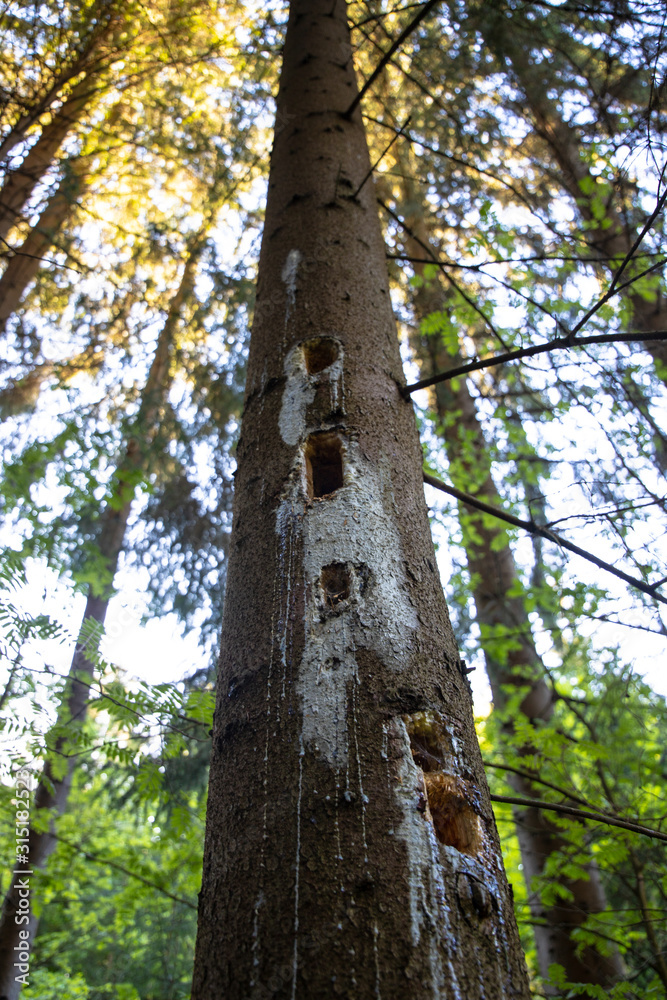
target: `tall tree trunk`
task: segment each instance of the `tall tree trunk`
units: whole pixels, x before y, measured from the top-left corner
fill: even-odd
[[[101,632],[113,590],[113,580],[124,543],[126,528],[134,496],[134,487],[128,485],[128,477],[146,466],[149,450],[159,428],[160,419],[172,379],[171,367],[174,339],[179,325],[182,308],[192,291],[202,241],[197,241],[185,264],[179,288],[172,299],[166,320],[160,333],[137,416],[126,444],[124,455],[116,470],[113,502],[107,504],[101,515],[97,545],[103,558],[109,582],[100,593],[89,590],[80,636],[89,635],[90,623],[97,623]],[[86,638],[75,649],[56,725],[58,735],[48,756],[31,807],[37,813],[48,809],[51,826],[45,830],[43,822],[30,825],[26,869],[31,873],[43,868],[56,843],[53,833],[53,822],[65,811],[73,777],[75,758],[69,754],[73,735],[84,725],[94,672],[94,664],[86,654]],[[15,968],[17,948],[28,950],[37,930],[38,921],[32,911],[28,928],[16,922],[20,901],[20,877],[14,880],[5,898],[0,921],[0,1000],[16,1000],[22,987]],[[18,934],[23,928],[29,931],[28,940],[22,940]]]
[[[68,98],[46,126],[19,166],[7,172],[0,194],[0,243],[6,243],[6,238],[13,226],[20,220],[22,211],[39,183],[46,174],[63,141],[75,125],[79,122],[96,91],[94,83],[86,76],[73,89]]]
[[[532,722],[549,721],[553,708],[552,695],[545,681],[546,671],[534,645],[530,621],[519,593],[519,577],[506,530],[475,510],[460,508],[463,539],[494,707],[503,711],[513,688],[526,691],[518,711]],[[546,906],[533,887],[534,879],[544,875],[549,859],[561,854],[566,861],[570,849],[566,838],[541,810],[514,807],[513,812],[528,891],[540,972],[546,980],[553,962],[562,965],[569,980],[595,984],[607,988],[624,976],[619,952],[604,955],[589,945],[577,952],[573,933],[588,916],[605,910],[606,902],[597,867],[593,862],[587,867],[587,879],[561,879],[571,898]],[[443,440],[454,484],[496,506],[502,506],[496,490],[475,402],[465,379],[434,385],[435,410],[443,428]],[[449,354],[439,333],[424,336],[415,335],[413,345],[423,379],[462,362]],[[448,311],[447,295],[438,279],[415,290],[413,298],[416,319],[420,321],[434,313]],[[407,255],[417,261],[423,258],[431,243],[423,216],[412,216],[404,243]],[[508,772],[507,781],[520,797],[540,798],[539,788],[528,778]],[[525,770],[539,776],[539,763],[530,747],[525,747]],[[424,264],[412,263],[416,273],[423,277]],[[415,205],[415,192],[407,191],[406,202]]]
[[[76,205],[86,184],[86,173],[91,159],[85,156],[71,163],[71,169],[66,169],[64,175],[57,188],[47,202],[36,224],[32,227],[21,246],[14,249],[0,280],[0,337],[5,331],[8,320],[18,308],[28,287],[36,276],[46,255],[53,245],[57,235]]]
[[[206,843],[193,991],[194,1000],[337,997],[478,1000],[529,996],[526,976],[473,723],[469,690],[456,650],[438,577],[423,495],[421,453],[412,408],[399,391],[404,381],[389,297],[384,250],[371,183],[365,137],[359,111],[346,115],[356,90],[343,0],[295,0],[290,12],[277,110],[278,129],[273,149],[238,467],[214,734]]]

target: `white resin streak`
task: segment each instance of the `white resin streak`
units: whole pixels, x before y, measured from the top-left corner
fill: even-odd
[[[345,406],[342,345],[338,344],[338,358],[324,370],[310,376],[300,345],[288,352],[284,368],[286,379],[279,419],[280,436],[288,446],[298,448],[290,477],[277,511],[275,528],[280,540],[281,562],[289,578],[282,581],[277,627],[272,639],[271,667],[277,645],[285,679],[290,595],[297,582],[292,579],[299,561],[292,558],[300,535],[305,592],[305,647],[297,672],[297,691],[302,700],[303,722],[300,736],[299,791],[295,869],[294,948],[292,959],[292,998],[296,993],[298,962],[301,801],[304,748],[317,752],[336,769],[336,809],[338,808],[339,776],[344,768],[349,773],[350,734],[347,717],[348,695],[353,698],[352,739],[365,827],[365,801],[356,732],[356,686],[359,682],[355,649],[372,649],[387,666],[400,670],[408,658],[418,621],[407,587],[400,538],[394,519],[394,503],[388,463],[373,464],[363,456],[357,443],[348,439],[339,424],[307,427],[307,408],[316,399],[317,385],[328,384],[334,420],[344,420]],[[343,484],[333,495],[309,501],[307,497],[304,448],[309,434],[319,430],[332,430],[340,434],[343,454]],[[322,569],[333,563],[344,564],[349,575],[349,596],[331,609],[321,585]],[[290,250],[281,274],[287,290],[285,333],[296,306],[296,281],[301,252]],[[379,973],[376,982],[376,996],[380,997]]]
[[[342,432],[344,485],[330,496],[305,503],[305,464],[302,449],[309,432],[320,428],[307,428],[306,417],[308,404],[314,399],[316,384],[328,380],[333,398],[344,408],[338,394],[342,379],[342,360],[341,356],[324,372],[308,376],[300,347],[289,352],[285,364],[286,381],[279,420],[281,436],[287,445],[300,446],[288,487],[277,512],[276,531],[283,536],[288,513],[298,505],[305,511],[302,523],[303,562],[306,585],[305,618],[305,650],[298,671],[298,689],[303,705],[303,736],[305,745],[318,751],[329,762],[340,767],[346,764],[346,712],[348,685],[357,675],[356,648],[373,649],[386,665],[399,670],[407,660],[418,617],[408,595],[400,537],[396,527],[389,469],[368,462],[356,442],[347,440]],[[323,568],[333,563],[344,563],[350,575],[350,596],[334,615],[328,612],[319,581]]]
[[[289,252],[281,273],[282,282],[286,285],[287,299],[285,321],[285,333],[287,328],[291,316],[295,310],[296,300],[296,286],[298,266],[303,256],[298,249],[294,249]]]
[[[404,743],[405,751],[400,757],[401,762],[394,790],[403,818],[394,833],[406,844],[409,870],[408,875],[412,944],[428,951],[431,976],[431,994],[434,1000],[463,1000],[452,961],[447,957],[447,976],[445,977],[442,961],[441,946],[451,938],[448,903],[438,857],[438,846],[432,826],[415,807],[422,783],[421,773],[412,760],[409,737],[402,719],[393,719],[390,725],[390,734]]]
[[[303,767],[304,748],[301,742],[299,754],[299,773],[297,815],[297,839],[295,864],[294,917],[294,940],[292,966],[292,987],[291,998],[295,1000],[297,987],[298,953],[299,909],[299,887],[300,865],[301,825]]]

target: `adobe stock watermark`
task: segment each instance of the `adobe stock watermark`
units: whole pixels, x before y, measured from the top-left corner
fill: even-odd
[[[28,986],[30,959],[30,876],[35,873],[30,869],[29,853],[29,825],[30,817],[31,773],[29,769],[22,767],[15,772],[14,778],[15,788],[14,799],[16,804],[15,819],[15,861],[12,888],[16,901],[15,923],[19,928],[18,934],[19,943],[13,946],[15,953],[13,966],[16,971],[15,981]]]

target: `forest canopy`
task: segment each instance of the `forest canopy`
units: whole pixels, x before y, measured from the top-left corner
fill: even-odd
[[[424,456],[425,490],[444,588],[465,672],[478,700],[478,730],[534,996],[667,998],[667,830],[664,807],[667,685],[659,668],[667,634],[667,301],[664,288],[667,145],[667,14],[662,3],[634,0],[444,0],[422,4],[353,0],[347,15],[372,172],[348,198],[374,185],[405,375],[401,392],[414,403]],[[0,594],[3,895],[11,889],[18,770],[29,771],[36,870],[31,883],[35,937],[24,998],[147,1000],[190,996],[219,636],[231,532],[234,479],[272,139],[291,125],[274,112],[288,5],[187,0],[56,0],[48,5],[6,0],[0,4],[0,402],[2,445]],[[160,645],[143,661],[114,662],[114,644],[139,614],[166,646],[175,629],[194,637],[182,677],[165,677]],[[572,964],[542,959],[539,930],[557,923]],[[550,843],[534,871],[521,827],[529,814]],[[578,897],[594,884],[595,902]]]

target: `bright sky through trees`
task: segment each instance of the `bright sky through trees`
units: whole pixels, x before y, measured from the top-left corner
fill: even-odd
[[[496,670],[496,711],[480,730],[494,796],[513,795],[507,776],[530,763],[532,796],[662,829],[664,720],[667,577],[667,294],[664,287],[667,101],[667,18],[662,2],[608,0],[446,0],[430,6],[357,0],[347,5],[358,81],[373,80],[360,101],[373,170],[359,191],[375,186],[407,384],[469,366],[467,373],[412,393],[427,472],[451,493],[425,486],[443,587],[480,716],[491,707],[487,673]],[[82,814],[95,830],[93,788],[143,838],[140,815],[190,815],[201,830],[218,634],[229,552],[234,476],[287,5],[169,0],[57,0],[48,6],[13,0],[0,4],[0,423],[1,712],[7,764],[28,753],[37,773],[51,753],[76,764],[71,813],[57,820],[69,838]],[[563,819],[571,849],[554,856],[532,897],[523,889],[509,803],[496,802],[536,993],[545,985],[534,947],[535,899],[554,906],[572,872],[597,857],[610,907],[574,938],[620,947],[640,1000],[667,997],[665,861],[658,848],[593,823]],[[64,686],[88,597],[106,596],[114,586],[86,721],[81,731],[61,726]],[[53,930],[71,916],[60,883],[68,863],[61,845],[48,862],[54,883],[36,961],[62,994],[64,969],[84,975]],[[521,713],[520,685],[547,684],[553,717]],[[116,571],[104,551],[104,525],[130,507]],[[490,359],[556,340],[551,350],[492,365]],[[200,837],[187,866],[194,896],[203,846]],[[183,864],[181,828],[164,846]],[[89,986],[125,1000],[100,974]],[[288,111],[275,124],[279,138],[294,126]],[[127,998],[157,996],[156,979]],[[164,329],[167,360],[152,368]],[[176,977],[185,996],[187,957]],[[139,957],[125,981],[138,982]]]

